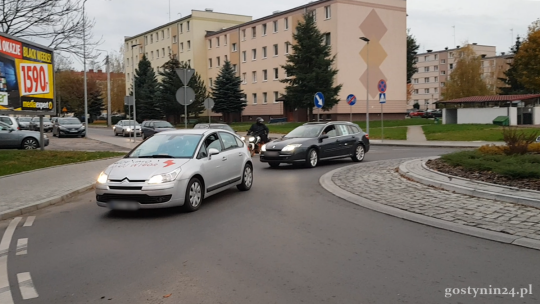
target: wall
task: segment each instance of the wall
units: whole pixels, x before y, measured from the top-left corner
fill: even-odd
[[[494,119],[498,116],[507,116],[507,108],[463,108],[461,109],[457,109],[457,124],[492,124]],[[517,112],[511,117],[516,117]]]
[[[537,106],[533,108],[533,124],[536,125],[540,125],[540,106]]]
[[[443,124],[457,124],[457,109],[442,109],[443,114],[442,121]]]
[[[517,126],[517,108],[515,107],[511,107],[513,108],[509,108],[510,115],[510,125],[513,126]],[[508,114],[503,114],[506,115]]]

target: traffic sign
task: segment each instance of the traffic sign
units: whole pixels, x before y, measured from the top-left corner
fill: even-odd
[[[385,80],[381,79],[378,84],[378,89],[380,93],[385,93],[387,89],[387,84]]]
[[[379,102],[382,104],[386,103],[386,94],[384,93],[380,93],[379,96]]]
[[[193,89],[189,87],[184,86],[177,90],[176,95],[176,99],[179,104],[187,106],[192,104],[194,102],[195,98],[195,93]]]
[[[184,86],[187,86],[192,76],[194,75],[195,71],[194,69],[175,69]]]
[[[325,102],[324,97],[324,96],[321,92],[317,92],[315,95],[314,99],[314,103],[316,107],[320,109],[321,108],[323,107]]]
[[[213,108],[214,104],[214,100],[212,98],[208,98],[204,100],[204,105],[207,110],[211,110]]]
[[[66,113],[68,111],[66,107],[63,107],[62,112]]]
[[[124,105],[129,106],[133,106],[134,102],[134,100],[133,96],[125,96],[124,101]]]
[[[355,105],[355,104],[357,100],[355,96],[356,95],[351,94],[347,96],[347,103],[351,106]]]

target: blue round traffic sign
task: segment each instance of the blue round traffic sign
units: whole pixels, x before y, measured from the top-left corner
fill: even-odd
[[[324,96],[321,92],[317,92],[314,97],[314,101],[315,107],[320,108],[322,108],[324,105],[325,99],[324,101]]]
[[[387,89],[387,84],[385,80],[381,79],[378,84],[378,89],[380,93],[385,93]]]
[[[351,94],[347,96],[347,103],[351,106],[355,105],[355,104],[357,100],[354,94]]]

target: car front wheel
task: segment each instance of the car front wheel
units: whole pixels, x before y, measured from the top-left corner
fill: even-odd
[[[191,212],[195,211],[199,209],[203,199],[203,189],[201,181],[195,177],[190,180],[188,184],[185,195],[184,210]]]
[[[317,166],[318,162],[319,159],[317,150],[313,148],[309,150],[308,151],[306,161],[306,166],[309,168],[313,168]]]
[[[253,170],[251,165],[250,164],[246,164],[244,168],[242,180],[242,183],[236,187],[241,191],[248,191],[252,187],[253,181]]]
[[[360,162],[364,160],[365,156],[365,149],[363,145],[362,144],[358,144],[352,157],[351,157],[353,161],[358,162]]]
[[[37,140],[33,138],[25,138],[22,143],[22,148],[27,150],[31,150],[36,149],[39,147],[39,144]]]

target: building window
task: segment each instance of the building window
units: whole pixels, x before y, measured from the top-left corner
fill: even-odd
[[[429,60],[429,56],[424,56],[424,61],[428,61]]]
[[[148,37],[146,36],[144,37],[145,41],[145,45],[148,45]],[[172,41],[175,42],[176,42],[176,40]]]
[[[325,45],[331,45],[331,35],[330,33],[326,33],[324,34],[325,40]]]
[[[257,94],[255,93],[252,94],[253,100],[253,104],[257,104]]]
[[[212,78],[209,78],[209,86],[212,87],[213,86],[213,82]]]
[[[429,72],[429,67],[424,67],[424,72]]]
[[[315,21],[317,20],[316,9],[314,9],[309,13],[313,16],[313,20]]]
[[[228,36],[226,35],[224,35],[224,45],[226,46],[228,43]]]
[[[183,23],[181,23],[180,26],[180,33],[183,33]]]
[[[127,73],[127,79],[130,79],[131,81],[130,74],[131,73]]]
[[[242,40],[245,41],[246,39],[246,31],[244,28],[242,31]]]
[[[228,61],[228,55],[224,55],[224,60],[225,62]]]
[[[263,94],[263,104],[267,104],[267,93],[265,92],[261,93]]]
[[[326,19],[330,19],[331,17],[331,7],[329,6],[325,6],[325,17]]]
[[[173,36],[173,44],[176,44],[177,42],[177,36],[175,36],[177,35]]]
[[[267,24],[263,24],[262,27],[262,36],[266,36],[267,34]]]
[[[233,69],[236,74],[237,71],[237,64],[233,64]]]
[[[212,39],[209,39],[208,42],[208,48],[211,49],[212,47]]]
[[[209,68],[212,68],[212,58],[211,58],[209,59],[208,60]]]
[[[188,51],[191,50],[191,43],[189,39],[187,42],[187,45]]]
[[[255,71],[253,71],[252,74],[252,82],[255,83],[257,82],[257,76]]]
[[[434,56],[434,60],[438,60],[438,56],[436,53]]]
[[[287,30],[289,29],[289,22],[288,18],[284,18],[284,22],[285,24],[284,29]]]
[[[161,31],[162,36],[162,40],[164,40],[165,37],[164,30]]]
[[[441,71],[441,75],[445,75],[447,73],[445,71]]]
[[[273,32],[276,33],[278,32],[278,21],[276,20],[277,21],[273,21]]]
[[[262,53],[263,51],[262,58],[267,58],[267,48],[266,46],[262,48]]]
[[[154,53],[155,52],[151,51],[151,58],[153,61],[154,57]]]
[[[425,99],[424,102],[425,100],[425,105],[429,105],[429,99]]]
[[[154,43],[153,42],[153,34],[151,34],[150,37],[150,44]]]
[[[217,59],[217,65],[218,67],[222,65],[221,64],[220,57],[215,58]]]
[[[438,71],[439,70],[438,66],[434,66],[434,71]]]
[[[166,56],[165,52],[165,48],[162,48],[162,57],[165,57]]]
[[[434,77],[434,82],[438,82],[438,77]]]
[[[279,72],[278,68],[274,68],[274,78],[276,81],[279,77],[279,73],[277,72]]]
[[[279,96],[279,93],[276,91],[273,92],[274,96],[274,103],[276,103],[279,101],[277,100]]]
[[[242,80],[243,84],[244,84],[248,83],[246,81],[246,73],[242,73]]]
[[[256,27],[252,27],[252,38],[256,38]]]
[[[425,83],[429,83],[429,77],[425,77],[424,80]]]
[[[427,89],[424,89],[424,93],[427,94],[429,94],[429,88],[425,88]]]
[[[138,62],[138,55],[135,56],[135,61]]]
[[[289,49],[290,43],[289,42],[285,42],[285,54],[289,54]]]
[[[454,67],[454,64],[452,63],[449,65],[451,71]]]
[[[130,58],[127,58],[127,66],[130,66]]]
[[[274,50],[274,56],[278,56],[278,44],[274,44],[273,46]]]
[[[434,88],[434,93],[438,93],[438,88]]]
[[[445,82],[441,82],[441,87],[444,87],[445,86]]]
[[[256,56],[257,54],[256,49],[252,49],[252,60],[256,60]]]
[[[190,29],[190,21],[187,21],[187,30],[189,33]]]
[[[156,59],[160,58],[159,57],[159,50],[160,49],[156,50]]]
[[[263,73],[263,81],[267,81],[268,80],[267,77],[268,79],[268,74],[266,69],[262,71]]]
[[[236,52],[237,50],[237,45],[238,44],[234,43],[232,45],[232,52]]]
[[[450,52],[449,55],[450,58],[453,58],[454,56],[453,52]]]
[[[441,59],[441,63],[445,64],[444,63],[447,61],[445,59]]]
[[[167,38],[170,38],[170,28],[167,28]]]
[[[181,44],[180,42],[180,48],[182,53],[184,50],[184,46],[183,41]]]
[[[417,89],[415,89],[414,92],[414,94],[419,94],[419,90]]]
[[[242,61],[245,62],[246,62],[247,57],[246,52],[247,51],[242,51]]]
[[[169,46],[167,47],[168,55],[172,54],[171,53],[171,47]]]
[[[219,47],[220,45],[220,37],[217,37],[216,40],[216,47]]]
[[[417,78],[414,78],[413,81],[414,84],[418,84],[419,83]]]

